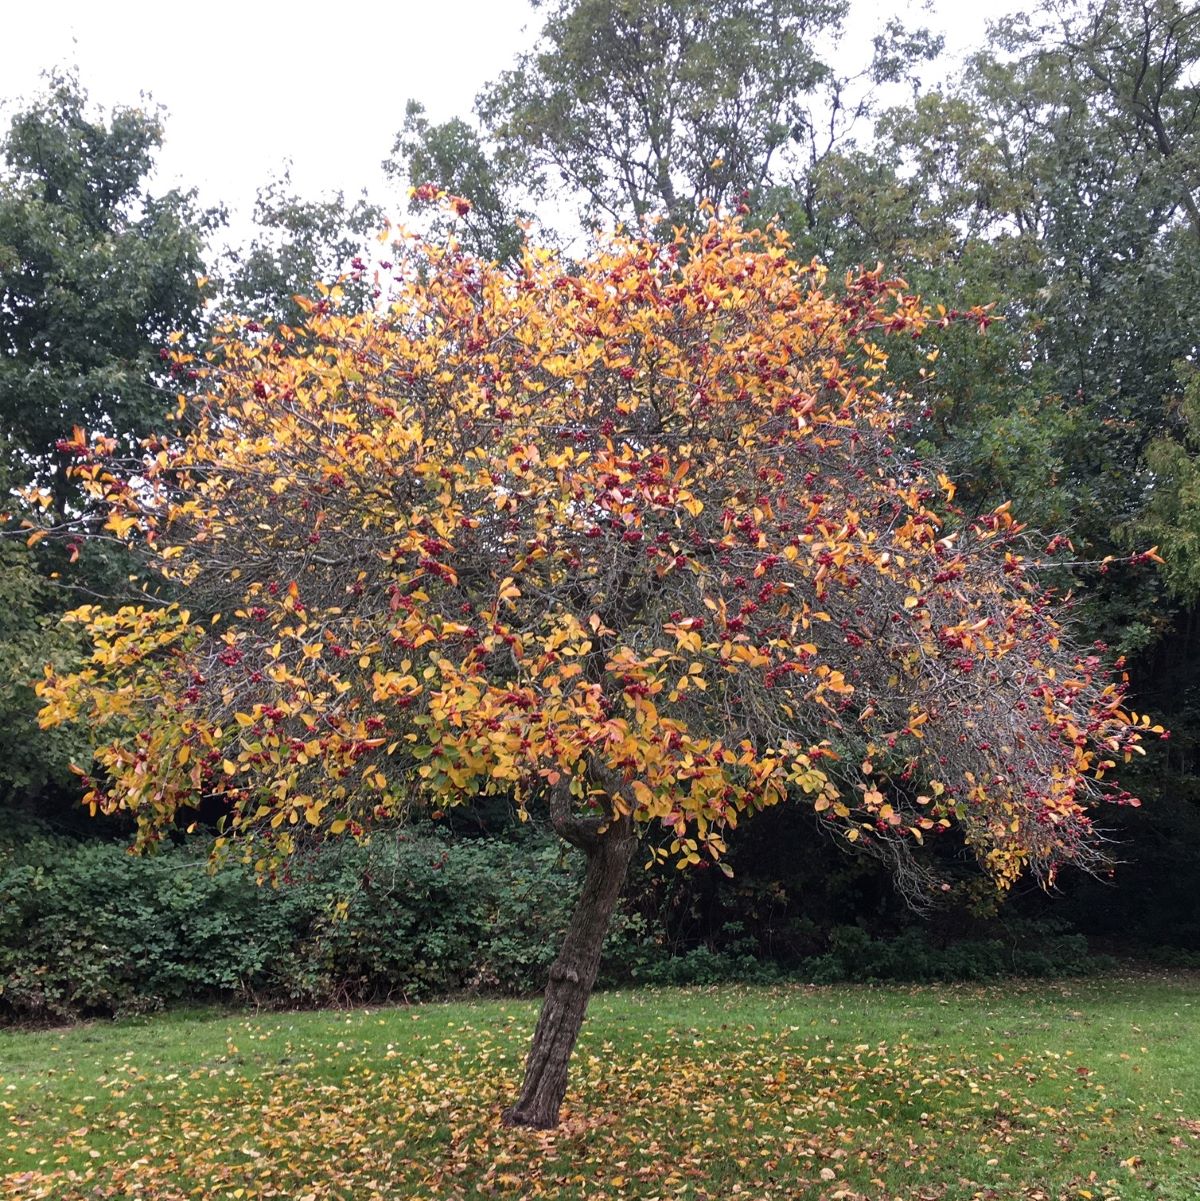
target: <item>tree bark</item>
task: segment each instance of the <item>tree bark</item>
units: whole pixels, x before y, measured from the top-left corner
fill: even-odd
[[[569,838],[587,854],[587,870],[582,890],[558,956],[550,970],[543,1005],[527,1060],[522,1090],[516,1103],[503,1113],[504,1124],[546,1129],[556,1126],[567,1085],[568,1067],[598,970],[603,943],[636,843],[631,821],[627,815],[591,837]]]

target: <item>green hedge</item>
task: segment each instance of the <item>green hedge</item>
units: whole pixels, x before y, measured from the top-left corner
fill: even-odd
[[[29,838],[0,861],[0,1010],[24,1019],[49,1020],[143,1009],[181,1000],[224,998],[275,1004],[308,1004],[426,997],[466,990],[530,992],[541,987],[578,887],[577,866],[550,844],[482,840],[451,843],[433,836],[379,838],[366,846],[332,845],[295,862],[279,888],[259,888],[248,871],[234,866],[210,875],[201,847],[136,858],[117,845]],[[610,974],[629,979],[643,955],[640,920],[624,916],[615,921],[607,963]]]
[[[116,844],[0,832],[0,918],[0,1018],[51,1021],[128,1012],[205,999],[279,1006],[419,999],[467,991],[531,993],[541,989],[579,888],[580,864],[544,837],[451,839],[432,832],[378,837],[367,846],[333,842],[293,862],[279,888],[259,888],[248,871],[234,866],[210,875],[202,845],[174,848],[149,857],[133,857]],[[666,905],[655,919],[651,903],[662,882],[635,874],[626,906],[615,918],[604,958],[602,983],[712,983],[724,980],[962,979],[1009,974],[1057,974],[1099,967],[1081,937],[1025,928],[1015,942],[997,938],[936,946],[929,930],[913,927],[892,938],[871,937],[858,927],[836,927],[820,941],[823,954],[773,960],[738,921],[728,920],[699,940],[687,940],[671,929]]]
[[[1008,923],[1005,937],[975,938],[937,946],[925,930],[914,926],[890,938],[873,938],[858,927],[838,926],[831,933],[829,951],[808,961],[807,970],[814,983],[834,983],[848,980],[921,982],[977,980],[1006,976],[1044,977],[1089,974],[1113,968],[1117,962],[1109,956],[1092,954],[1084,936],[1067,932],[1051,921]]]

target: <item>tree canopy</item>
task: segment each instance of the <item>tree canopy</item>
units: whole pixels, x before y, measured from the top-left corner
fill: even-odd
[[[553,1123],[607,922],[641,829],[647,856],[688,866],[722,861],[726,832],[744,816],[792,797],[849,840],[908,866],[905,847],[956,826],[999,884],[1095,859],[1089,806],[1101,797],[1134,804],[1111,777],[1150,724],[1122,708],[1122,688],[1096,654],[1077,650],[1038,574],[1044,548],[1028,545],[1006,505],[969,521],[953,509],[954,485],[902,448],[910,382],[887,377],[889,347],[918,345],[936,359],[935,332],[956,322],[987,325],[986,312],[932,313],[897,278],[859,272],[832,298],[820,267],[795,262],[785,235],[714,218],[694,239],[615,238],[572,267],[532,245],[508,271],[447,245],[411,241],[388,312],[338,313],[335,296],[312,303],[304,331],[231,326],[205,359],[181,349],[175,367],[199,374],[199,396],[179,399],[180,426],[126,461],[114,439],[75,432],[76,475],[109,512],[106,529],[136,548],[163,582],[163,599],[110,612],[88,605],[75,612],[95,650],[80,672],[46,674],[43,723],[88,722],[99,740],[89,802],[134,814],[144,844],[206,801],[225,811],[223,842],[255,845],[262,873],[308,834],[360,834],[374,823],[502,792],[523,816],[540,812],[590,860],[580,907],[555,970],[514,1122]]]
[[[475,108],[497,148],[493,168],[495,178],[578,200],[586,222],[664,218],[690,224],[703,201],[727,208],[774,185],[807,193],[813,168],[872,107],[872,85],[902,79],[914,62],[934,56],[941,44],[925,30],[890,21],[872,41],[872,53],[856,75],[839,73],[820,46],[841,33],[848,8],[844,0],[558,0],[548,5],[538,45],[480,91]],[[428,158],[439,185],[455,187],[458,173]],[[478,174],[470,171],[466,181],[478,185]]]
[[[304,316],[293,297],[313,292],[317,283],[327,283],[342,277],[345,302],[357,308],[369,308],[378,292],[363,270],[354,266],[385,222],[383,210],[360,195],[351,204],[341,191],[317,200],[306,200],[295,193],[288,170],[258,189],[254,210],[256,234],[249,246],[232,252],[227,270],[229,276],[225,308],[243,317],[300,324]]]
[[[15,117],[2,147],[5,169],[0,181],[0,401],[10,464],[17,474],[65,489],[55,443],[76,423],[120,437],[144,434],[161,422],[165,408],[156,375],[158,349],[171,331],[197,332],[203,303],[201,249],[213,215],[198,214],[191,197],[176,190],[153,196],[145,187],[162,135],[158,114],[135,108],[116,109],[107,120],[90,113],[85,93],[73,78],[57,78],[43,97]]]
[[[59,516],[80,515],[83,498],[65,472],[69,459],[56,446],[75,424],[104,432],[128,448],[163,422],[171,400],[159,351],[172,330],[194,340],[203,326],[203,242],[219,214],[199,212],[191,195],[177,190],[154,194],[148,180],[163,136],[159,113],[148,107],[95,111],[76,78],[55,75],[43,95],[17,110],[0,145],[0,501],[5,509],[19,509],[12,490],[31,483],[43,488]],[[73,540],[70,546],[5,544],[0,553],[0,804],[31,802],[65,786],[65,743],[37,732],[32,682],[45,661],[69,662],[74,635],[56,619],[84,593],[107,594],[127,568],[100,548]]]

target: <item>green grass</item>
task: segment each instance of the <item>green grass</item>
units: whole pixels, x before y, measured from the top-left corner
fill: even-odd
[[[1037,1201],[1062,1198],[1196,1200],[1200,1195],[1200,977],[1177,975],[1062,983],[918,988],[723,988],[612,993],[595,997],[578,1053],[562,1127],[548,1134],[503,1129],[497,1114],[513,1093],[536,1012],[534,1004],[491,1001],[345,1012],[256,1014],[171,1013],[146,1019],[52,1031],[0,1033],[0,1100],[7,1123],[0,1146],[4,1197],[37,1198],[429,1198],[710,1198]]]

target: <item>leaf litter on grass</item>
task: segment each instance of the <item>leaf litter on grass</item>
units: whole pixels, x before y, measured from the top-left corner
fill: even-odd
[[[886,1201],[1122,1201],[1200,1197],[1200,1112],[1178,1112],[1186,1095],[1140,1072],[1143,1043],[1111,1044],[1112,1013],[1091,1024],[1031,989],[1032,1011],[997,990],[822,990],[776,989],[613,994],[599,998],[576,1059],[563,1124],[549,1133],[507,1129],[498,1118],[517,1086],[533,1008],[492,1004],[338,1015],[266,1015],[223,1023],[223,1038],[189,1064],[185,1046],[155,1059],[153,1021],[138,1031],[139,1048],[66,1061],[46,1090],[15,1084],[3,1095],[10,1128],[2,1148],[4,1197],[81,1199],[287,1198],[291,1201],[466,1201],[473,1198],[634,1199]],[[1148,1040],[1155,1017],[1141,1015],[1130,1037]]]

